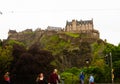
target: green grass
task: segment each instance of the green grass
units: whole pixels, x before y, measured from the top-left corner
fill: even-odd
[[[80,36],[78,33],[74,33],[66,32],[65,34],[72,37],[77,38]]]

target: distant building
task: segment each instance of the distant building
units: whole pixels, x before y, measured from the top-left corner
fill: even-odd
[[[67,20],[65,28],[65,32],[79,33],[82,33],[80,34],[85,33],[89,35],[90,35],[91,33],[92,37],[99,38],[99,34],[98,30],[95,30],[94,27],[93,23],[93,19],[91,20],[83,20],[85,21],[81,20],[80,21],[76,20],[72,20],[71,22],[69,22]]]
[[[61,31],[62,29],[63,28],[59,27],[48,26],[47,29],[49,31]]]
[[[72,20],[72,22],[68,22],[67,20],[66,24],[65,31],[70,32],[77,32],[84,31],[93,30],[93,19],[91,20],[87,20],[83,21],[83,20],[78,21],[76,20]]]
[[[8,35],[9,36],[17,33],[16,30],[9,30]]]

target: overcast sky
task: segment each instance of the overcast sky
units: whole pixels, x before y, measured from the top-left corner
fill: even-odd
[[[0,39],[5,39],[8,37],[8,33],[9,29],[14,30],[18,31],[16,32],[22,31],[28,28],[30,29],[30,28],[34,30],[38,28],[42,28],[43,29],[47,28],[47,26],[53,26],[60,27],[64,28],[66,24],[66,21],[72,21],[72,19],[79,20],[89,20],[93,18],[94,25],[94,29],[97,29],[100,33],[100,38],[104,40],[105,39],[107,39],[107,42],[117,45],[120,43],[120,38],[119,40],[120,32],[120,7],[119,0],[0,0]]]

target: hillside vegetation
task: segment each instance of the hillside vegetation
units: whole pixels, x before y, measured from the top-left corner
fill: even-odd
[[[120,49],[120,45],[116,46],[113,45],[105,42],[102,40],[98,38],[99,39],[92,38],[88,36],[77,33],[72,33],[66,32],[62,33],[52,32],[44,32],[39,35],[39,36],[34,33],[26,33],[23,35],[29,34],[29,38],[25,37],[25,39],[21,38],[23,40],[17,39],[19,40],[14,40],[9,37],[6,41],[0,42],[0,66],[0,76],[1,78],[6,71],[10,71],[14,81],[17,84],[27,84],[31,82],[33,83],[31,84],[35,84],[35,81],[34,81],[36,77],[39,72],[45,72],[46,80],[53,69],[53,68],[57,68],[62,78],[66,78],[65,82],[67,82],[64,84],[70,84],[74,81],[74,84],[79,81],[79,73],[83,70],[86,75],[86,83],[88,79],[88,78],[91,73],[93,73],[95,78],[95,82],[111,82],[111,71],[110,54],[108,53],[112,53],[113,61],[113,66],[114,70],[115,80],[117,83],[119,80],[120,74],[119,72],[120,68],[119,63],[120,65],[120,53],[119,55]],[[20,79],[23,78],[25,79]]]

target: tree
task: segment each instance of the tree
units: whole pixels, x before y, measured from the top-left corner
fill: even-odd
[[[120,79],[120,59],[119,61],[115,61],[113,65],[114,67],[114,72],[113,70],[115,81],[120,82],[119,77]]]
[[[12,52],[11,54],[12,50],[12,46],[6,46],[3,48],[4,47],[0,47],[0,76],[1,80],[0,78],[1,81],[5,72],[6,73],[8,71],[10,71],[11,63],[13,61]]]
[[[40,50],[38,47],[40,46],[34,45],[27,50],[25,52],[24,48],[16,45],[16,47],[13,47],[16,49],[13,49],[13,54],[16,59],[17,53],[18,53],[17,61],[14,61],[14,67],[12,68],[13,80],[15,80],[14,83],[17,84],[31,84],[29,83],[35,84],[35,80],[37,76],[40,72],[43,72],[44,73],[46,78],[48,78],[49,75],[53,69],[54,68],[56,68],[52,65],[51,64],[51,63],[54,59],[51,53],[51,52],[44,50]]]

